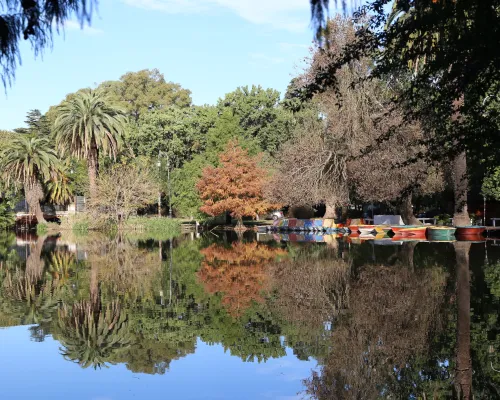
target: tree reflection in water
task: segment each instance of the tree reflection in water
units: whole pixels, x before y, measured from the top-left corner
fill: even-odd
[[[141,242],[123,237],[89,236],[78,241],[79,254],[86,254],[85,261],[77,261],[74,252],[55,238],[36,238],[30,242],[26,259],[12,250],[12,240],[0,236],[0,327],[30,324],[32,339],[42,341],[49,333],[60,342],[62,356],[84,367],[98,367],[122,363],[131,371],[152,374],[166,374],[173,361],[195,352],[198,339],[209,345],[219,344],[226,351],[244,361],[262,362],[285,355],[287,345],[301,361],[314,357],[321,368],[306,381],[307,394],[314,398],[473,398],[499,398],[500,366],[500,252],[492,247],[485,263],[483,246],[460,242],[453,245],[410,242],[397,247],[364,243],[360,245],[288,244],[225,240],[218,243],[205,239],[190,242],[177,239],[173,243]]]
[[[429,268],[413,272],[409,267],[377,265],[368,265],[359,269],[349,282],[349,299],[346,312],[337,318],[332,337],[332,350],[328,356],[320,373],[315,373],[307,382],[307,392],[315,398],[322,399],[342,398],[349,399],[374,399],[380,397],[410,398],[411,392],[405,393],[412,385],[411,379],[419,372],[419,367],[415,365],[428,352],[430,340],[442,329],[440,321],[440,310],[444,301],[447,275],[440,267]]]
[[[286,255],[286,251],[282,249],[255,242],[244,242],[238,241],[230,247],[214,244],[200,251],[204,256],[198,276],[204,284],[206,291],[210,293],[223,293],[222,303],[233,316],[240,316],[248,309],[252,302],[264,303],[263,291],[269,290],[269,277],[267,269],[268,263]]]
[[[120,304],[116,301],[105,305],[101,304],[99,296],[94,300],[82,300],[70,307],[64,306],[59,310],[58,319],[58,332],[55,336],[60,342],[63,347],[61,351],[65,358],[78,363],[81,367],[86,368],[91,366],[95,368],[105,366],[107,362],[113,363],[118,353],[131,344],[132,339],[126,313],[122,311]]]

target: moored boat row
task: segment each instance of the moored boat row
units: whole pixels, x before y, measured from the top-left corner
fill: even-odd
[[[482,236],[486,228],[482,226],[460,226],[456,227],[440,226],[410,225],[399,225],[395,226],[385,225],[368,225],[362,224],[345,226],[341,223],[337,223],[334,219],[304,219],[287,218],[274,221],[273,226],[267,228],[268,230],[294,232],[324,232],[328,233],[343,232],[347,232],[352,234],[369,235],[376,235],[392,233],[396,238],[406,238],[423,239],[428,238],[434,240],[447,240],[455,237],[472,238]]]

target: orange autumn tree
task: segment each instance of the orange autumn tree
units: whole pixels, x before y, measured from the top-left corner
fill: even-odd
[[[219,156],[219,167],[205,167],[201,178],[196,186],[204,205],[200,207],[201,211],[212,216],[220,215],[226,212],[230,212],[231,216],[238,220],[238,226],[242,226],[242,217],[247,216],[254,216],[268,211],[277,206],[265,200],[263,194],[263,187],[267,180],[267,172],[258,166],[259,157],[252,157],[239,145],[238,140],[228,142],[227,148]]]

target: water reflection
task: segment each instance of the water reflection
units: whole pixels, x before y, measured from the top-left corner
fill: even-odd
[[[258,242],[250,235],[240,238],[226,234],[196,239],[188,236],[164,242],[119,236],[111,238],[93,235],[83,238],[31,237],[17,238],[8,234],[0,235],[0,327],[28,325],[32,341],[42,342],[49,336],[58,341],[61,356],[83,368],[101,368],[123,363],[131,372],[165,375],[175,361],[197,353],[197,343],[221,346],[225,352],[245,362],[264,362],[285,357],[289,348],[298,360],[316,360],[319,366],[304,382],[303,395],[318,399],[433,398],[499,398],[500,364],[499,350],[500,248],[492,243],[432,243],[413,241],[381,246],[372,240],[357,244],[342,237],[318,243],[295,243],[269,240]],[[258,386],[261,376],[248,376]]]

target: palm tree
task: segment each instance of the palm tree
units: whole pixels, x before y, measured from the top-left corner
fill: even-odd
[[[72,200],[73,196],[73,189],[71,185],[71,181],[69,177],[69,168],[68,161],[70,160],[66,160],[60,163],[58,168],[53,175],[51,180],[47,183],[46,187],[49,201],[56,204],[67,204]]]
[[[31,212],[35,214],[38,223],[45,222],[40,204],[40,202],[43,198],[44,193],[42,184],[50,181],[57,172],[59,167],[59,162],[56,152],[51,146],[49,139],[45,137],[28,136],[20,135],[12,138],[7,141],[3,150],[0,154],[0,165],[2,177],[9,183],[12,181],[23,185],[26,199]]]
[[[115,157],[121,145],[126,118],[125,111],[109,102],[102,92],[88,89],[76,93],[58,107],[58,115],[55,121],[55,134],[57,146],[61,153],[67,152],[80,159],[86,159],[88,168],[90,192],[91,196],[96,194],[96,181],[99,170],[99,152],[102,151],[110,156]]]

